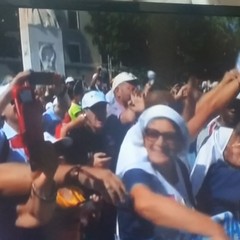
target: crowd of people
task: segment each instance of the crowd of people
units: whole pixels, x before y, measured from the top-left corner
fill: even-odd
[[[184,84],[176,84],[169,90],[156,88],[157,77],[155,71],[149,71],[146,75],[147,82],[143,88],[139,87],[140,82],[137,76],[129,72],[120,72],[109,81],[107,74],[99,67],[86,88],[81,80],[76,80],[70,76],[65,79],[55,73],[50,85],[31,85],[32,71],[21,72],[0,87],[0,110],[2,117],[2,126],[0,132],[0,240],[59,240],[63,239],[80,240],[139,240],[212,239],[217,240],[240,239],[240,195],[238,191],[238,183],[240,179],[240,91],[240,73],[234,69],[226,72],[221,81],[204,90],[196,78],[191,78]],[[23,140],[19,112],[12,93],[17,86],[31,86],[35,97],[34,101],[41,103],[40,112],[44,140],[31,145],[32,150]],[[37,163],[34,169],[31,163]]]

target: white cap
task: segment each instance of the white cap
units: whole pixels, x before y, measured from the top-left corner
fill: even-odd
[[[100,91],[90,91],[86,93],[85,93],[82,99],[82,107],[83,109],[92,107],[94,105],[101,102],[107,103],[104,93]]]
[[[126,72],[122,72],[120,73],[113,79],[112,90],[113,92],[116,88],[117,87],[121,84],[121,83],[126,82],[137,80],[137,77],[131,73]]]
[[[66,84],[72,82],[74,82],[74,78],[70,76],[66,78],[65,82]]]

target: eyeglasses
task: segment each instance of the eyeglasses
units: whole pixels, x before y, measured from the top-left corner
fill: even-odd
[[[159,132],[158,130],[150,128],[146,128],[144,131],[144,136],[149,139],[147,140],[153,141],[157,141],[160,136],[166,141],[171,142],[175,142],[177,139],[177,133],[175,132]]]

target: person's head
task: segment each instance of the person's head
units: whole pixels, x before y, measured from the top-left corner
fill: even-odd
[[[239,168],[240,168],[240,121],[236,126],[232,132],[232,133],[225,148],[223,153],[225,161],[234,167]]]
[[[176,159],[179,153],[180,153],[186,148],[188,140],[188,133],[185,122],[181,116],[175,111],[171,108],[167,106],[160,105],[156,105],[146,110],[143,114],[140,119],[142,127],[143,144],[147,151],[149,161],[153,164],[159,166],[165,165],[170,163]]]
[[[234,128],[240,120],[240,100],[237,96],[237,98],[232,100],[229,105],[225,108],[224,108],[220,114],[220,116],[222,123],[223,126]]]
[[[78,80],[74,85],[73,87],[72,98],[75,103],[79,104],[82,98],[83,92],[83,84],[81,80]]]
[[[148,108],[152,106],[161,104],[162,105],[166,105],[172,108],[179,113],[181,113],[182,109],[179,102],[175,100],[173,96],[169,91],[163,90],[150,90],[146,96],[145,101],[145,108]]]
[[[73,90],[75,83],[75,81],[73,77],[70,76],[66,78],[65,81],[65,85],[67,89],[67,92],[71,100],[72,98],[73,100]]]
[[[82,108],[84,111],[86,115],[86,121],[89,127],[95,132],[100,132],[103,128],[105,124],[106,120],[106,108],[107,102],[103,93],[99,91],[90,91],[86,93],[85,93],[82,99]]]
[[[36,85],[34,91],[36,97],[42,104],[44,107],[48,102],[52,102],[53,101],[54,93],[51,85],[47,86],[49,85]]]
[[[133,92],[136,88],[137,84],[137,77],[131,73],[123,72],[122,72],[116,76],[113,80],[112,86],[112,90],[114,93],[115,99],[121,104],[126,107],[127,106]]]
[[[56,69],[55,65],[56,59],[56,53],[54,48],[52,44],[48,43],[44,43],[46,44],[42,44],[39,50],[39,55],[42,68],[43,71],[55,71]]]
[[[67,87],[73,87],[75,83],[75,81],[73,77],[70,76],[65,79],[65,83]]]

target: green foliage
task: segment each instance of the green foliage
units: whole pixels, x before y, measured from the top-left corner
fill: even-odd
[[[202,16],[159,14],[144,14],[116,13],[91,13],[92,23],[87,27],[87,31],[92,34],[94,42],[99,48],[105,62],[108,55],[112,57],[114,66],[121,63],[131,69],[138,69],[139,74],[147,69],[152,69],[156,71],[161,81],[175,82],[176,81],[184,81],[191,74],[206,78],[219,78],[227,70],[234,67],[235,63],[235,59],[240,48],[240,22],[239,18],[227,17]]]
[[[4,57],[17,58],[21,56],[20,51],[20,36],[18,22],[18,10],[13,8],[5,7],[1,6],[0,11],[0,44],[1,48],[0,57]]]

